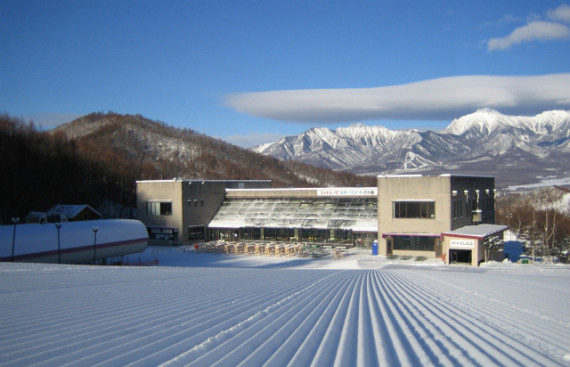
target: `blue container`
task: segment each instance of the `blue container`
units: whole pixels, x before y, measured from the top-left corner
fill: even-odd
[[[372,255],[378,255],[378,242],[376,239],[374,242],[373,240],[372,247]]]

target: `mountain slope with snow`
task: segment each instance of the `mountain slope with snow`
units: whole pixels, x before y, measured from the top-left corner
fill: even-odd
[[[490,109],[483,109],[454,120],[443,132],[408,130],[393,131],[380,126],[367,126],[360,124],[334,130],[323,128],[314,128],[296,136],[285,137],[273,143],[255,147],[254,151],[284,160],[296,160],[337,170],[345,170],[360,174],[416,172],[436,173],[449,172],[472,173],[494,175],[502,184],[516,184],[527,183],[539,176],[565,175],[570,173],[570,113],[566,111],[547,111],[535,116],[508,116]]]
[[[508,131],[520,136],[525,133],[529,136],[543,136],[555,133],[561,133],[566,136],[570,136],[570,113],[566,111],[547,111],[533,117],[525,116],[512,116],[504,115],[495,110],[487,109],[482,109],[473,113],[454,120],[443,132],[458,135],[479,132],[480,136],[489,136],[496,132],[503,132]]]

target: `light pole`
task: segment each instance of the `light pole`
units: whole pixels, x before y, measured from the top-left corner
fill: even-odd
[[[100,228],[96,226],[91,228],[94,233],[94,239],[93,252],[93,256],[94,264],[96,261],[96,245],[97,233],[99,229]]]
[[[15,245],[16,227],[17,223],[19,223],[20,219],[21,218],[16,217],[12,217],[11,220],[13,224],[13,233],[12,248],[11,257],[11,261],[14,262]]]
[[[61,252],[60,235],[60,229],[62,225],[60,222],[56,222],[55,225],[57,229],[58,235],[58,263],[61,264]]]

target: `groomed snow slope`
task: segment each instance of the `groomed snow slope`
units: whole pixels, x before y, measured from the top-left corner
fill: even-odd
[[[478,268],[441,266],[430,262],[415,267],[412,262],[389,263],[383,257],[354,254],[342,260],[282,260],[188,253],[178,252],[175,261],[195,264],[191,267],[110,267],[0,263],[0,366],[42,365],[57,366],[191,365],[204,366],[254,365],[329,366],[461,365],[570,366],[569,268],[565,266],[504,265],[498,264]]]

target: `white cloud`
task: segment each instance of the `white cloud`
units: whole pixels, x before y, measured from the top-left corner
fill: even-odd
[[[521,19],[510,14],[508,14],[495,21],[487,21],[480,24],[479,25],[480,28],[495,27],[502,26],[506,24],[512,23],[519,22]]]
[[[551,21],[544,21],[539,14],[531,13],[527,18],[527,24],[513,30],[509,35],[502,37],[492,38],[486,41],[487,45],[487,51],[502,50],[508,49],[512,46],[525,42],[540,41],[559,40],[570,39],[570,28],[560,22],[570,22],[570,6],[564,3],[555,9],[549,10],[545,14]],[[507,15],[503,20],[516,20],[517,18]]]
[[[570,23],[570,6],[566,4],[562,4],[557,8],[553,10],[548,10],[547,15],[550,19],[558,21],[566,22]]]
[[[349,122],[367,120],[394,119],[450,120],[480,108],[494,108],[504,113],[517,114],[532,114],[551,109],[570,109],[570,73],[535,76],[460,76],[435,79],[406,84],[373,88],[343,89],[288,90],[230,94],[226,99],[226,104],[239,112],[254,116],[277,120],[304,123],[316,123]]]
[[[533,21],[524,26],[518,27],[508,36],[500,38],[493,38],[488,41],[487,46],[488,51],[507,49],[514,45],[525,42],[536,41],[545,41],[559,39],[570,39],[570,29],[566,26],[562,24],[542,21]]]

